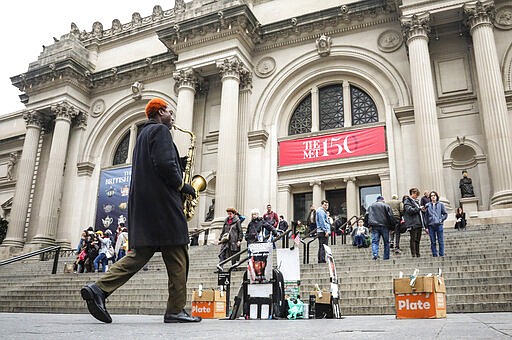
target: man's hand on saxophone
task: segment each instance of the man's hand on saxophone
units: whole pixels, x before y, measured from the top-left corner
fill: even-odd
[[[192,197],[192,199],[195,199],[197,197],[197,193],[195,189],[190,184],[186,183],[185,183],[182,188],[181,191],[182,194],[188,195]]]

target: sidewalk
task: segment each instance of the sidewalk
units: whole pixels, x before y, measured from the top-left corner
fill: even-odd
[[[113,315],[113,324],[102,324],[88,314],[52,314],[0,313],[0,333],[3,339],[102,339],[236,339],[337,339],[341,338],[360,339],[487,339],[512,339],[512,312],[500,313],[451,314],[445,319],[428,319],[398,320],[393,316],[350,316],[337,320],[332,319],[304,320],[235,320],[205,320],[197,324],[163,324],[163,316],[127,315]]]

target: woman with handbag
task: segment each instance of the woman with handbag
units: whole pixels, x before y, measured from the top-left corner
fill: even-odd
[[[241,223],[236,211],[234,208],[227,208],[226,211],[228,215],[224,221],[224,225],[219,238],[219,243],[221,247],[219,255],[220,263],[234,254],[240,250],[240,246],[242,239],[242,232]],[[239,256],[231,260],[232,264],[235,264],[239,260]]]

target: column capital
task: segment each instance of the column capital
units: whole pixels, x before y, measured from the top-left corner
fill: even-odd
[[[240,72],[240,91],[250,91],[252,88],[252,72],[247,69],[248,68],[243,67]]]
[[[477,1],[464,4],[463,8],[466,19],[466,24],[470,30],[470,33],[476,27],[480,25],[485,25],[492,26],[492,22],[495,16],[495,5],[493,0],[486,0],[482,1]]]
[[[31,110],[24,113],[23,114],[23,119],[25,120],[27,127],[30,126],[38,128],[42,128],[44,120],[41,114],[35,110]]]
[[[429,12],[425,12],[420,14],[416,14],[400,17],[403,32],[407,42],[409,45],[409,41],[415,38],[422,38],[428,40],[428,35],[430,32],[430,22],[431,18]]]
[[[322,182],[319,180],[313,180],[315,181],[310,181],[309,184],[311,187],[317,186],[321,186]]]
[[[196,72],[191,68],[185,68],[187,69],[182,69],[174,71],[173,74],[173,78],[176,82],[178,87],[178,90],[182,88],[187,88],[191,89],[195,92],[197,88],[199,85],[199,81]]]
[[[390,173],[388,172],[384,172],[386,173],[379,173],[378,175],[381,181],[384,180],[390,180]]]
[[[242,61],[238,57],[234,56],[234,57],[224,59],[216,62],[216,65],[219,70],[222,80],[229,77],[236,78],[239,82],[241,77],[241,73],[245,72],[244,69],[247,70]]]
[[[74,127],[77,127],[83,129],[87,126],[88,114],[85,112],[80,112],[79,114],[74,117],[73,116],[72,122]]]
[[[351,182],[355,183],[357,180],[358,179],[354,176],[350,176],[352,177],[347,177],[343,178],[343,180],[345,183],[350,182]]]
[[[287,184],[278,184],[278,191],[281,192],[287,192],[287,193],[291,192],[291,185]]]
[[[63,101],[56,104],[51,105],[50,109],[52,113],[56,114],[56,119],[60,119],[67,120],[69,123],[74,118],[80,114],[80,112],[78,108],[73,105],[72,105],[66,101]]]

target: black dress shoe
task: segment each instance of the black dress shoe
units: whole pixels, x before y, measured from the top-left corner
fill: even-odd
[[[106,295],[94,282],[85,286],[81,290],[81,294],[82,298],[86,301],[88,309],[91,315],[96,318],[96,319],[105,323],[111,323],[112,319],[105,307],[105,301]]]
[[[169,313],[164,315],[164,323],[180,323],[195,322],[199,322],[203,319],[199,316],[191,316],[184,310],[180,311],[182,312],[176,313]]]

